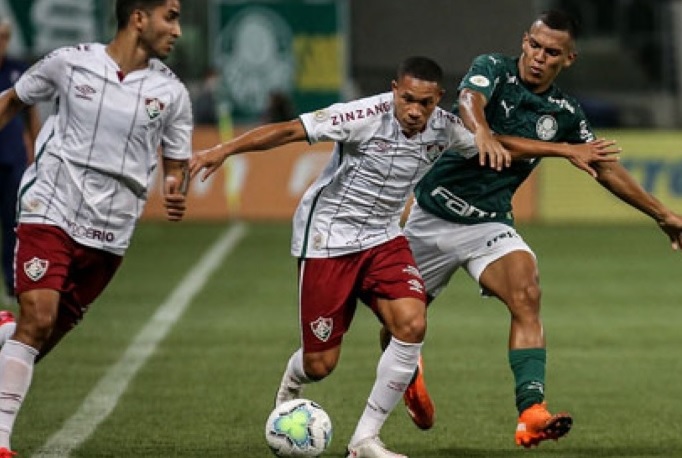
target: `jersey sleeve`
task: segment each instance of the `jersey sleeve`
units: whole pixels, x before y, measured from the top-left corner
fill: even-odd
[[[23,74],[15,84],[15,89],[20,100],[28,105],[32,105],[38,102],[50,100],[55,94],[57,90],[57,81],[62,75],[67,74],[67,66],[65,56],[75,48],[70,47],[57,49],[44,57],[25,72]]]
[[[169,119],[164,128],[161,145],[163,157],[171,159],[186,160],[191,157],[192,146],[191,144],[193,125],[191,103],[187,89],[182,84],[178,84],[179,87],[178,96],[171,108],[171,113]]]
[[[300,119],[306,131],[310,144],[323,141],[345,142],[349,143],[362,141],[372,129],[373,124],[379,121],[381,117],[391,113],[392,101],[391,97],[389,93],[381,95],[345,103],[334,104],[324,109],[309,113],[301,114]]]
[[[454,114],[445,112],[444,114],[448,128],[449,142],[450,143],[449,148],[455,151],[460,155],[466,158],[469,158],[477,155],[478,151],[475,142],[475,137],[473,133],[465,127],[460,118]]]
[[[473,60],[472,64],[467,73],[463,78],[457,90],[468,89],[482,93],[489,101],[496,87],[499,76],[503,74],[505,69],[502,59],[490,54],[485,54],[477,57]]]

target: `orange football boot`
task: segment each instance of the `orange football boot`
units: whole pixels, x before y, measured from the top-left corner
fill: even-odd
[[[0,458],[11,458],[15,456],[16,456],[16,452],[14,452],[8,449],[3,447],[4,448],[0,448]]]
[[[546,408],[546,402],[535,404],[523,411],[519,417],[515,437],[516,444],[527,448],[538,445],[543,441],[551,439],[557,440],[565,435],[570,431],[573,421],[571,415],[564,412],[552,415]]]
[[[423,373],[423,364],[421,355],[420,354],[417,371],[415,376],[406,390],[403,397],[409,415],[416,426],[423,430],[428,430],[433,426],[435,419],[435,408],[427,389]]]

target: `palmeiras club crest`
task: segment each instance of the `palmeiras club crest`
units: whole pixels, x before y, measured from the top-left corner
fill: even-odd
[[[150,119],[154,119],[160,115],[163,110],[165,106],[159,99],[155,98],[145,98],[145,107],[148,115]]]
[[[49,265],[49,261],[45,260],[35,257],[31,258],[33,259],[23,263],[24,271],[29,278],[34,281],[37,281],[43,277],[47,271]]]
[[[321,341],[326,342],[330,337],[332,332],[333,326],[333,319],[320,317],[314,321],[309,324],[315,336]]]

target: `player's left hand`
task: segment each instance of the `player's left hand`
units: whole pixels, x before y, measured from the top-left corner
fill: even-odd
[[[500,171],[504,168],[512,166],[512,158],[511,154],[494,136],[488,129],[479,129],[475,134],[475,141],[479,154],[479,162],[481,166],[489,165],[490,168]]]
[[[227,155],[223,153],[219,145],[212,148],[196,152],[190,161],[189,169],[190,177],[193,178],[203,169],[205,170],[201,177],[201,181],[204,181],[220,167],[226,159]]]
[[[598,174],[592,164],[599,162],[615,162],[619,160],[618,156],[621,152],[621,148],[617,147],[615,141],[600,138],[588,143],[582,143],[569,145],[569,151],[568,160],[576,167],[584,171],[594,178],[597,178]]]
[[[664,233],[665,231],[671,242],[671,246],[673,250],[680,250],[682,246],[682,218],[681,216],[671,212],[662,219],[658,221],[659,226]]]
[[[180,221],[183,219],[186,208],[186,196],[182,193],[180,184],[176,178],[172,176],[168,176],[165,180],[164,185],[164,205],[166,209],[167,219],[174,222]]]

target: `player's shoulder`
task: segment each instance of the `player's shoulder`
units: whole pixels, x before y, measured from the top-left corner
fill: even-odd
[[[385,115],[391,112],[392,108],[393,96],[392,92],[385,93],[334,104],[325,109],[316,111],[313,116],[316,121],[328,121],[333,125],[363,125],[381,122]]]
[[[103,45],[99,43],[84,43],[82,44],[72,45],[60,47],[53,50],[44,56],[44,60],[58,59],[71,60],[86,60],[91,59],[100,51],[99,47],[103,49]]]
[[[549,93],[547,97],[547,100],[552,103],[558,105],[572,114],[582,115],[582,108],[578,99],[575,97],[565,92],[560,88],[555,85]]]
[[[431,121],[430,126],[435,130],[446,128],[453,125],[458,126],[463,126],[461,119],[455,114],[451,112],[440,107],[436,107],[431,117]]]
[[[486,54],[481,54],[475,57],[473,61],[474,64],[483,65],[487,65],[495,67],[507,67],[511,65],[515,65],[515,58],[501,53],[484,53]]]
[[[176,74],[165,64],[160,60],[156,58],[151,58],[149,64],[149,69],[158,76],[173,81],[180,83],[180,80]]]

